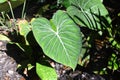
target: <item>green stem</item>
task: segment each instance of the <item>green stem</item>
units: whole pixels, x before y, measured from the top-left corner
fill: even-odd
[[[3,18],[4,19],[5,19],[4,12],[1,12],[1,14]]]
[[[13,11],[12,6],[10,2],[11,1],[7,1],[9,5],[12,16],[15,21],[15,19]]]
[[[0,19],[0,23],[4,28],[5,26],[1,20]]]
[[[10,18],[8,14],[6,14],[7,17],[10,21]]]
[[[17,31],[16,20],[14,16],[13,9],[10,1],[8,0],[7,0],[8,4],[9,5],[12,16],[13,20],[13,28],[14,26]]]
[[[4,23],[2,22],[4,21],[5,21],[5,17],[3,12],[1,12],[2,17],[4,20],[2,21],[0,18],[0,24],[5,27]]]
[[[24,2],[24,3],[22,11],[22,15],[21,18],[24,18],[25,15],[24,14],[26,4],[26,0]]]

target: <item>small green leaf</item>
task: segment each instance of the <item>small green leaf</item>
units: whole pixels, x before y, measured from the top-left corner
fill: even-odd
[[[75,69],[76,66],[78,62],[79,57],[81,50],[82,45],[80,29],[66,13],[67,12],[64,12],[60,10],[58,10],[54,15],[52,18],[51,22],[45,18],[38,18],[32,21],[32,30],[35,37],[35,38],[39,44],[42,48],[45,54],[54,60],[65,65],[69,66],[74,69]],[[52,25],[51,23],[52,21]]]
[[[30,26],[28,22],[25,20],[20,20],[18,23],[19,30],[20,34],[21,35],[25,37],[27,36],[27,35],[31,30],[30,31]]]
[[[113,53],[109,61],[108,62],[108,68],[113,70],[117,70],[119,67],[119,63],[117,63],[117,55],[114,53]]]
[[[119,67],[117,63],[114,63],[114,70],[117,70]]]
[[[29,44],[27,40],[27,36],[30,31],[31,31],[29,23],[25,20],[22,20],[18,21],[18,25],[17,23],[18,26],[20,35],[22,35],[25,39],[26,44],[28,45]]]
[[[10,41],[10,40],[7,36],[0,34],[0,40],[6,41]]]
[[[70,0],[63,0],[62,4],[66,7],[66,8],[70,6]]]
[[[39,77],[43,80],[57,80],[57,75],[55,71],[52,67],[50,67],[37,63],[36,64],[36,71]]]

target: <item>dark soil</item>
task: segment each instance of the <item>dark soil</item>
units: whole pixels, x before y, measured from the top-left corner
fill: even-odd
[[[6,49],[7,51],[6,47],[6,43],[8,43],[4,41],[0,41],[0,80],[25,80],[23,76],[17,73],[19,72],[16,72],[17,68],[17,64],[15,60],[11,57],[6,54]]]
[[[0,80],[40,80],[35,72],[35,71],[34,67],[32,70],[28,71],[26,69],[22,70],[17,70],[17,62],[22,61],[20,60],[24,60],[19,57],[19,55],[20,57],[19,52],[13,45],[9,50],[11,52],[8,52],[6,46],[7,46],[7,42],[5,41],[0,41]],[[55,68],[58,75],[58,80],[105,80],[104,78],[99,75],[93,74],[94,73],[89,73],[84,71],[80,71],[79,68],[82,68],[78,66],[75,71],[72,71],[72,69],[68,67],[64,67],[62,64],[56,63],[54,62],[55,67],[53,68]]]

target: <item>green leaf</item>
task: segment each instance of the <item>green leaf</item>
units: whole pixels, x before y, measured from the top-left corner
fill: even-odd
[[[0,0],[0,3],[3,3],[7,1],[8,0]]]
[[[80,43],[82,43],[81,38],[82,38],[81,36],[80,29],[66,13],[60,10],[58,10],[53,16],[51,20],[50,21],[45,18],[39,18],[32,21],[32,27],[33,33],[37,41],[42,48],[45,54],[54,60],[65,65],[69,66],[74,69],[75,69],[76,66],[78,62],[78,60],[80,53],[82,44]],[[52,25],[51,23],[52,21]]]
[[[20,35],[22,35],[25,39],[26,44],[28,45],[27,36],[30,31],[31,31],[29,23],[25,20],[22,20],[18,21],[18,25],[17,23],[18,26]]]
[[[119,63],[117,63],[117,55],[114,53],[113,53],[109,61],[108,62],[108,68],[113,70],[117,70],[119,67]]]
[[[25,37],[27,36],[27,35],[31,30],[30,31],[30,26],[28,22],[25,20],[20,20],[17,25],[18,25],[20,34],[21,35]]]
[[[10,0],[13,1],[18,1],[16,0]]]
[[[7,2],[7,0],[1,0],[0,5],[0,12],[4,12],[2,11],[9,12],[10,10],[10,8]],[[13,9],[24,3],[25,0],[10,0],[11,4]],[[2,1],[3,1],[3,2],[2,3]]]
[[[0,34],[0,40],[6,41],[10,41],[10,40],[7,36]]]
[[[111,20],[109,16],[108,12],[102,3],[101,0],[70,0],[72,6],[68,7],[67,10],[68,14],[74,19],[76,23],[82,26],[87,27],[91,29],[100,29],[100,30],[106,27],[110,27]]]
[[[57,75],[55,71],[52,67],[50,67],[37,63],[36,64],[36,71],[39,77],[43,80],[57,80]]]
[[[66,7],[66,8],[70,6],[70,0],[63,0],[62,4]]]

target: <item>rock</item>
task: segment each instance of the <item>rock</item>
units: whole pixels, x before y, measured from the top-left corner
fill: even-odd
[[[16,70],[17,70],[17,63],[16,62],[12,57],[8,56],[4,50],[6,50],[6,46],[4,45],[6,45],[3,41],[3,44],[0,40],[0,80],[25,80],[25,78],[19,74],[18,73]]]

